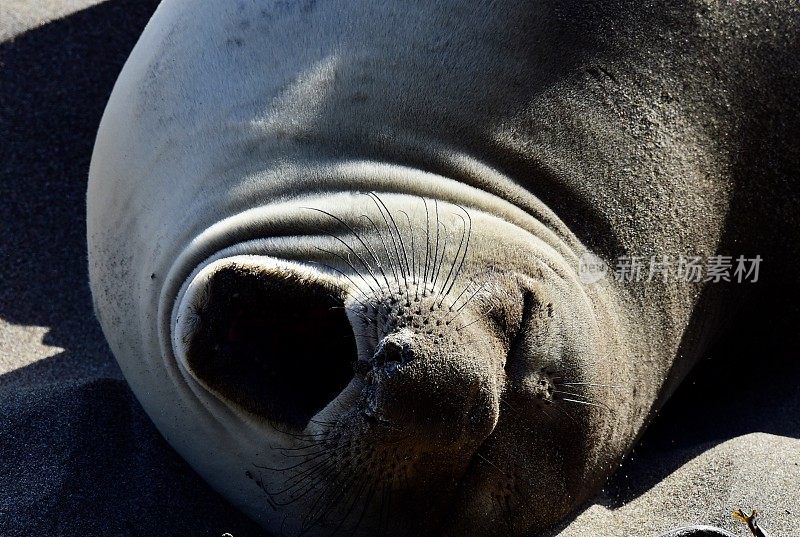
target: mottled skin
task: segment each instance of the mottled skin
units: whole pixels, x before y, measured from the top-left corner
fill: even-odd
[[[127,379],[164,437],[216,488],[275,534],[334,533],[523,534],[555,523],[595,493],[725,320],[725,313],[745,303],[744,286],[666,281],[580,283],[577,258],[590,250],[612,265],[616,256],[763,255],[761,282],[746,291],[766,293],[771,282],[796,291],[796,276],[780,272],[798,252],[798,10],[788,3],[619,2],[220,2],[164,1],[122,71],[99,129],[90,172],[88,219],[90,277],[99,320]]]

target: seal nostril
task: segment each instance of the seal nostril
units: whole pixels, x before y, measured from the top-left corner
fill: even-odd
[[[373,363],[378,366],[384,366],[391,363],[402,365],[410,362],[415,358],[415,354],[411,346],[405,342],[398,341],[390,335],[382,341],[373,357]]]
[[[387,361],[396,362],[403,364],[411,360],[411,351],[404,345],[399,345],[393,342],[386,347],[386,357]]]

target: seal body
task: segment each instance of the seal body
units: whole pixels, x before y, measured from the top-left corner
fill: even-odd
[[[773,264],[790,255],[769,230],[797,220],[797,13],[790,6],[661,2],[644,11],[636,3],[537,2],[202,2],[164,0],[120,74],[100,126],[91,165],[88,198],[89,269],[97,316],[125,377],[162,434],[204,478],[239,507],[275,533],[446,534],[521,534],[553,524],[594,494],[698,356],[740,293],[731,287],[666,278],[585,281],[579,263],[587,255],[612,269],[620,256],[659,257],[773,254]]]

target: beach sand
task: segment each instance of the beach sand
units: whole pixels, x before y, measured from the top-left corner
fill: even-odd
[[[69,1],[4,0],[0,5],[0,281],[0,536],[92,536],[96,535],[245,536],[264,534],[202,481],[160,437],[125,384],[94,317],[87,280],[84,217],[86,179],[96,128],[117,74],[157,2],[151,0]],[[686,523],[715,524],[744,536],[748,532],[729,515],[733,509],[758,509],[763,526],[775,537],[800,536],[800,343],[797,333],[797,309],[788,308],[785,322],[757,325],[745,314],[746,329],[718,344],[673,397],[601,495],[549,536],[647,536]]]

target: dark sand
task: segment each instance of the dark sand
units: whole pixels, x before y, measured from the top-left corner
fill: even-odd
[[[0,536],[76,536],[115,535],[180,536],[261,535],[258,529],[209,488],[162,440],[124,383],[93,316],[87,281],[84,215],[85,184],[95,132],[116,75],[157,2],[150,0],[112,0],[100,3],[84,0],[5,0],[0,3],[0,289]],[[782,323],[758,324],[759,315],[742,314],[739,329],[724,339],[679,390],[601,496],[553,536],[646,536],[685,523],[717,524],[743,536],[747,532],[729,516],[738,507],[762,511],[762,525],[776,537],[800,536],[800,336],[787,341],[785,334],[798,334],[796,306]]]

